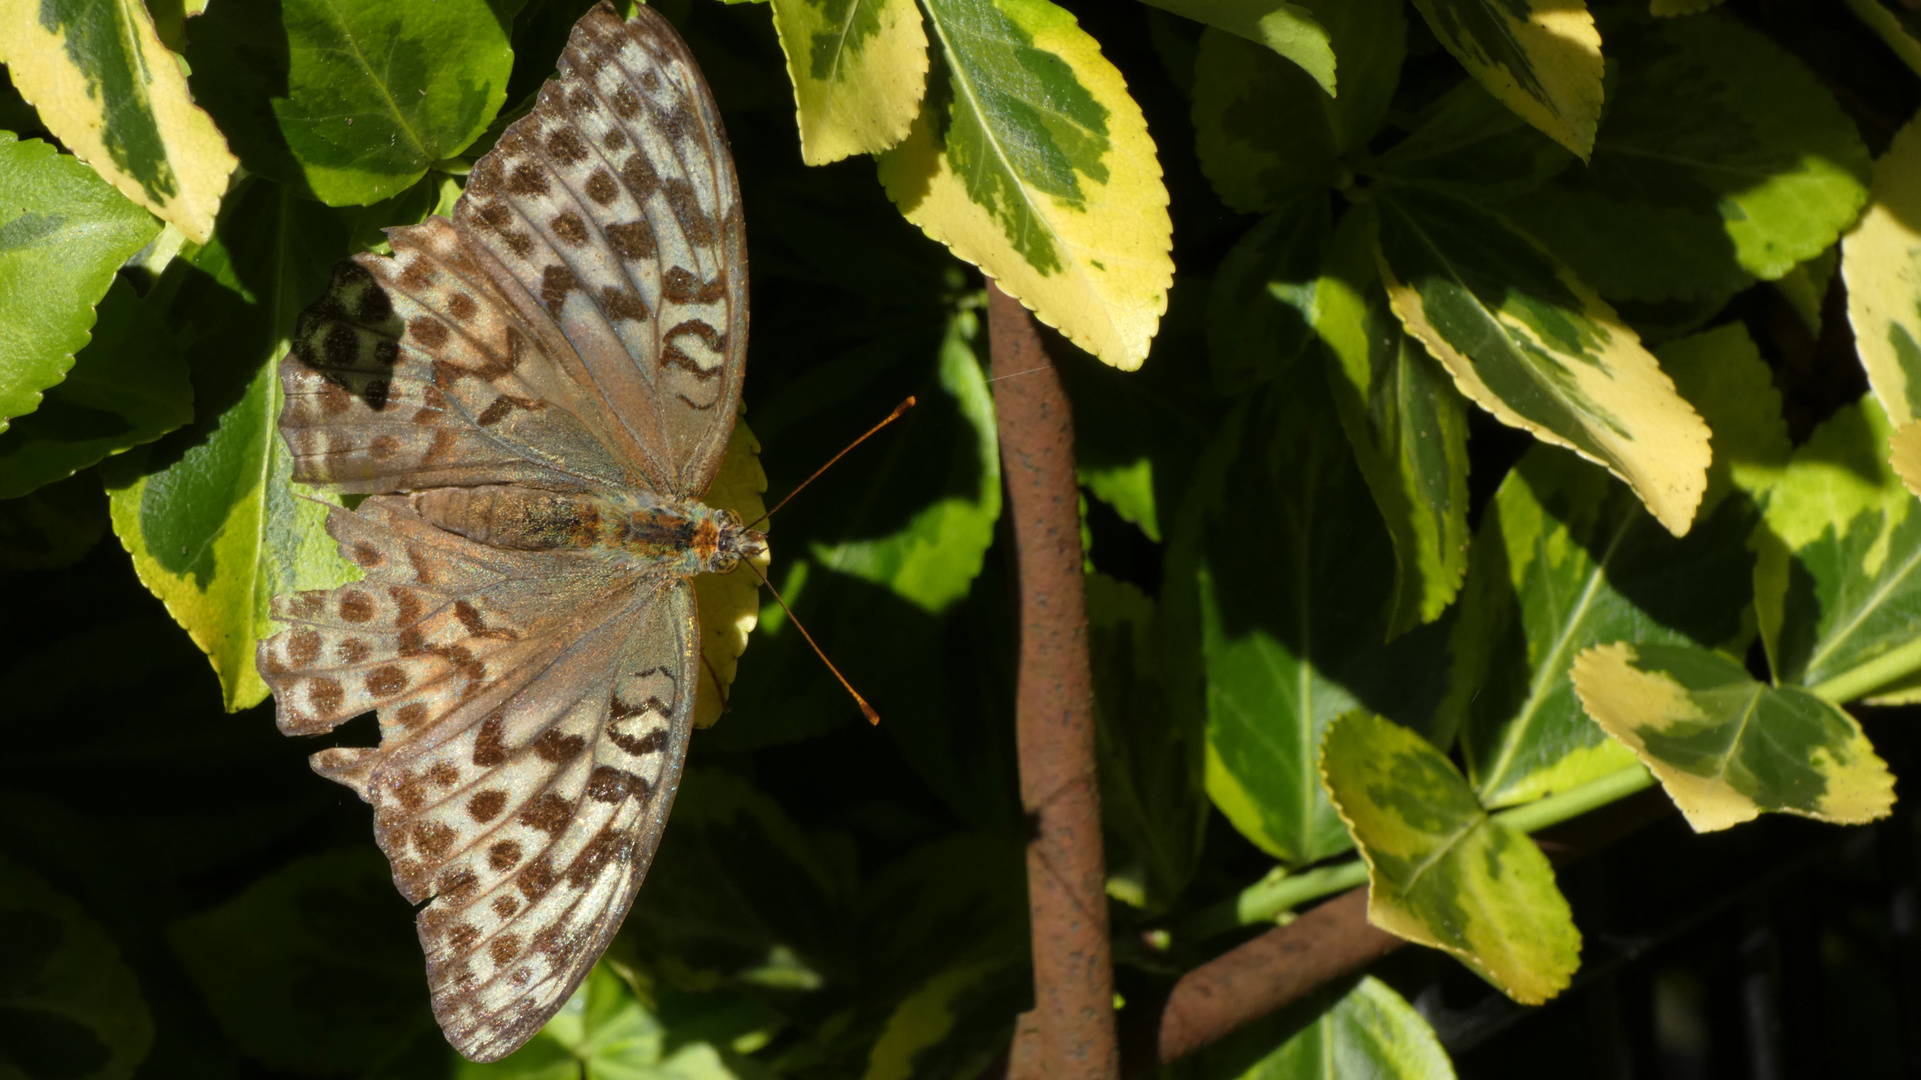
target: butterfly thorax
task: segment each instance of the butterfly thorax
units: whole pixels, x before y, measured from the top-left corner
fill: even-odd
[[[610,551],[634,557],[650,566],[685,575],[730,572],[741,558],[758,558],[766,552],[765,534],[746,528],[732,510],[711,508],[695,500],[658,500],[625,492],[613,494],[559,492],[508,485],[433,489],[415,494],[412,502],[423,518],[440,528],[498,548],[526,551],[565,549]]]

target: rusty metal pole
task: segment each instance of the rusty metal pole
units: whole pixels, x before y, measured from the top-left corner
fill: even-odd
[[[1119,1074],[1089,660],[1072,418],[1069,403],[1029,311],[988,282],[988,312],[1000,450],[1016,549],[1019,594],[1020,655],[1017,688],[1017,737],[1022,799],[1030,826],[1027,860],[1039,1053],[1014,1055],[1017,1067],[1029,1075],[1061,1080],[1114,1080]]]

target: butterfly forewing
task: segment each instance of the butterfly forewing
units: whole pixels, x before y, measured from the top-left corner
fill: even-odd
[[[624,24],[604,2],[582,19],[540,101],[475,167],[453,217],[390,231],[393,257],[361,256],[338,269],[326,295],[303,316],[282,373],[282,424],[296,479],[372,495],[355,509],[330,510],[327,529],[365,579],[336,589],[276,597],[272,614],[288,628],[260,644],[257,664],[277,698],[279,726],[291,735],[324,732],[370,709],[380,714],[380,746],[322,750],[312,764],[374,805],[376,833],[402,893],[416,904],[436,1016],[453,1045],[475,1060],[494,1060],[521,1045],[568,999],[619,925],[652,858],[678,782],[700,675],[695,600],[684,560],[605,546],[602,516],[702,496],[720,465],[738,406],[746,328],[744,244],[736,182],[712,99],[683,43],[650,9]],[[491,505],[481,489],[592,501],[560,543],[499,547],[435,507]]]
[[[738,404],[738,370],[746,345],[745,244],[738,188],[717,110],[684,44],[651,9],[624,25],[609,9],[597,8],[576,25],[556,77],[543,88],[534,111],[511,127],[471,173],[453,222],[495,258],[501,271],[520,288],[516,296],[551,316],[574,347],[584,380],[638,443],[661,491],[700,494],[718,468]]]

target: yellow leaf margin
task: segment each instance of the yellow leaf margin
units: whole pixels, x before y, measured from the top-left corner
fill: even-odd
[[[1870,206],[1842,243],[1842,272],[1846,282],[1849,317],[1864,367],[1878,400],[1897,427],[1917,419],[1916,403],[1921,400],[1921,117],[1900,129],[1887,152],[1875,165]]]
[[[927,41],[915,0],[846,0],[837,23],[828,17],[832,10],[826,0],[772,0],[773,17],[794,89],[803,161],[809,165],[822,165],[856,154],[881,152],[905,138],[919,109],[928,68]],[[855,24],[865,9],[874,9],[878,26],[864,34]],[[829,67],[823,76],[816,69],[823,58]]]
[[[1591,14],[1580,0],[1414,0],[1436,36],[1478,82],[1515,113],[1584,160],[1590,156],[1604,101],[1602,43]],[[1485,37],[1468,27],[1498,29]],[[1501,56],[1490,50],[1504,48],[1518,55]],[[1525,17],[1517,17],[1516,7],[1528,9]]]

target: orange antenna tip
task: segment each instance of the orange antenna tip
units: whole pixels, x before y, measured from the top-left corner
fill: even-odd
[[[879,716],[835,666],[797,618],[759,567],[749,561],[745,562],[767,587],[794,626],[813,649],[829,670],[855,701],[870,724],[878,726]]]

